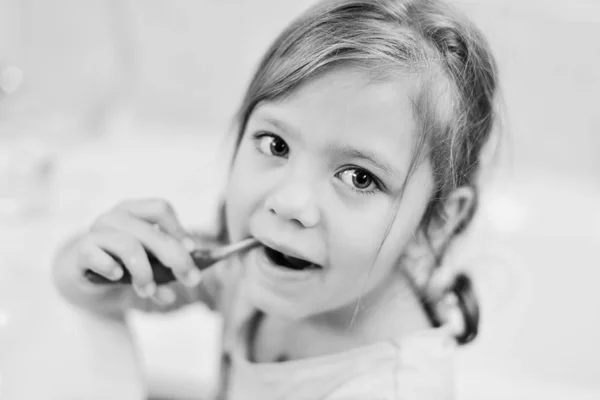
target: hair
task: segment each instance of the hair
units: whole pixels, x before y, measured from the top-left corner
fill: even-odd
[[[476,177],[482,148],[492,134],[495,118],[495,97],[497,90],[497,67],[487,43],[482,34],[456,10],[439,0],[331,0],[318,3],[289,25],[275,40],[262,59],[250,83],[236,118],[236,135],[234,158],[252,112],[261,102],[281,99],[291,94],[301,85],[333,69],[346,66],[358,68],[373,80],[393,79],[401,74],[413,76],[418,84],[417,94],[412,98],[414,115],[418,123],[419,134],[410,171],[414,170],[423,157],[428,157],[433,170],[435,187],[420,225],[427,236],[427,229],[434,220],[442,221],[444,216],[443,205],[445,200],[457,187],[470,186],[477,196]],[[476,207],[472,206],[468,215],[452,234],[452,238],[464,230],[472,218]],[[437,254],[436,258],[440,263],[443,254]]]

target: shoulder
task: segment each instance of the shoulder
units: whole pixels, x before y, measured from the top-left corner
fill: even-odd
[[[454,356],[456,345],[444,328],[424,331],[412,336],[396,340],[391,342],[389,362],[383,363],[365,373],[360,375],[338,387],[326,400],[356,399],[407,400],[453,400],[455,395],[454,380]]]

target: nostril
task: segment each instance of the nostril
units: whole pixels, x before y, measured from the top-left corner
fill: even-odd
[[[313,227],[319,222],[319,214],[315,204],[303,201],[297,202],[298,198],[284,199],[279,196],[271,196],[264,202],[264,207],[269,214],[288,221],[300,227]]]
[[[301,221],[301,220],[294,218],[295,219],[291,219],[291,222],[300,227],[304,227],[304,225]]]

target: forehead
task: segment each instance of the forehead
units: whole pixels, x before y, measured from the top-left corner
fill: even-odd
[[[357,147],[365,147],[393,158],[411,153],[414,145],[417,131],[412,99],[415,88],[414,80],[400,77],[374,81],[358,69],[347,68],[328,72],[307,82],[285,98],[259,104],[253,114],[253,119],[280,123],[304,138],[310,138],[310,142],[316,145],[335,145],[342,144]]]

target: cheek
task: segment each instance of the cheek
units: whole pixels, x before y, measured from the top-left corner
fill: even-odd
[[[243,221],[248,218],[244,217],[248,212],[249,205],[248,202],[251,196],[248,190],[250,186],[247,172],[244,168],[244,155],[241,148],[236,158],[235,162],[231,171],[225,192],[225,202],[227,219],[226,223],[232,239],[238,239],[243,227]]]
[[[352,267],[355,276],[365,273],[380,275],[386,274],[389,269],[396,265],[399,259],[408,249],[419,226],[427,205],[432,186],[427,179],[426,170],[415,174],[413,181],[409,184],[401,201],[398,205],[394,204],[394,199],[387,197],[376,199],[363,210],[342,213],[338,211],[336,222],[336,232],[331,236],[332,246],[336,246],[336,264],[348,266],[345,273]],[[376,268],[370,268],[375,262]]]
[[[405,195],[396,211],[382,250],[382,253],[395,255],[396,260],[407,252],[415,241],[423,217],[433,190],[433,184],[428,178],[427,169],[423,168],[423,170],[415,174],[413,181],[408,185]]]
[[[342,212],[340,206],[331,213],[337,218],[330,221],[330,227],[336,227],[335,231],[329,232],[332,255],[335,259],[332,263],[346,266],[346,272],[352,267],[357,273],[364,269],[366,271],[375,260],[377,251],[383,240],[387,229],[392,219],[392,206],[383,198],[379,200],[373,198],[368,208]]]
[[[247,234],[248,222],[253,211],[257,209],[261,204],[263,191],[262,186],[264,186],[259,171],[255,170],[249,153],[248,144],[243,141],[237,155],[235,162],[233,166],[225,192],[225,201],[227,217],[226,223],[232,239],[240,239],[243,235]]]

